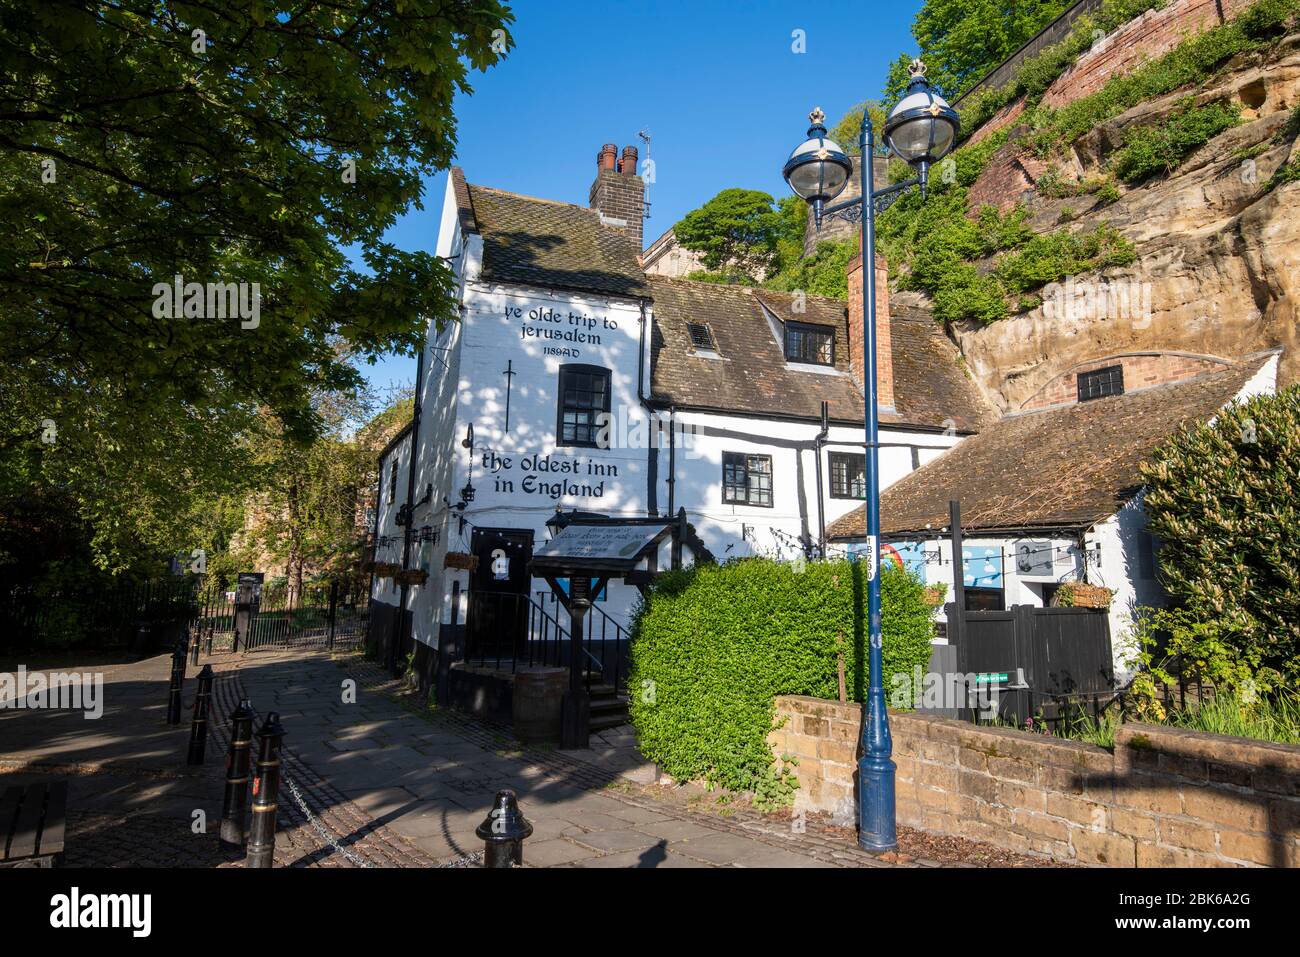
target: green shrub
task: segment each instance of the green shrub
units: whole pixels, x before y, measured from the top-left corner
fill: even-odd
[[[1165,587],[1188,620],[1200,625],[1203,636],[1228,647],[1244,666],[1279,671],[1293,687],[1300,678],[1300,530],[1300,386],[1280,393],[1255,397],[1222,410],[1213,422],[1186,429],[1168,441],[1142,469],[1151,528],[1161,541],[1160,566]]]
[[[856,702],[865,697],[867,664],[862,625],[866,600],[865,564],[842,561],[795,564],[748,558],[720,565],[704,565],[663,575],[633,617],[629,683],[631,716],[643,754],[678,780],[704,779],[733,791],[752,791],[761,807],[788,802],[793,784],[789,768],[775,761],[766,739],[773,725],[775,696],[794,693],[835,700],[838,696],[837,656],[843,651],[848,692]],[[922,584],[904,572],[890,567],[881,574],[885,689],[890,694],[891,677],[929,664],[933,626]]]
[[[1235,106],[1221,102],[1200,107],[1189,106],[1167,117],[1164,122],[1155,125],[1130,129],[1126,134],[1122,146],[1112,158],[1112,167],[1118,178],[1128,183],[1140,182],[1153,175],[1171,173],[1185,158],[1216,136],[1240,122],[1240,112]]]

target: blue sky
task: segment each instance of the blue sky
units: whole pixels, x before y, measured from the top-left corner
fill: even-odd
[[[644,223],[647,243],[722,189],[736,186],[785,195],[780,167],[806,131],[808,110],[821,105],[832,123],[856,102],[879,96],[888,65],[900,52],[915,52],[909,29],[921,0],[904,0],[891,4],[829,0],[811,3],[788,0],[519,0],[513,4],[515,50],[494,70],[471,77],[474,94],[457,98],[458,163],[471,182],[585,206],[599,148],[605,142],[641,147],[637,131],[649,129],[657,182],[650,186],[651,217]],[[401,248],[434,250],[446,173],[428,178],[423,210],[413,211],[397,223],[387,237]],[[415,359],[393,356],[367,371],[371,383],[380,387],[415,380]],[[806,53],[793,53],[793,31],[804,30]]]

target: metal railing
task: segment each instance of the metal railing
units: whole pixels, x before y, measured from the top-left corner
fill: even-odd
[[[515,672],[521,667],[568,667],[571,650],[571,632],[544,605],[550,593],[539,591],[536,598],[527,594],[470,591],[467,596],[465,659],[468,664]],[[589,690],[596,684],[610,685],[616,693],[624,689],[626,675],[627,631],[602,610],[593,605],[587,620],[587,631],[581,647],[586,684]]]

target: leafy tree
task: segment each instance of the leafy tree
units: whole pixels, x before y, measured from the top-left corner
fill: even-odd
[[[1145,502],[1152,531],[1161,539],[1160,566],[1165,586],[1177,604],[1177,623],[1188,647],[1217,649],[1213,655],[1200,651],[1211,678],[1244,668],[1282,673],[1293,687],[1300,678],[1300,506],[1300,386],[1275,395],[1256,397],[1224,409],[1213,422],[1187,429],[1170,440],[1142,470],[1147,487]]]
[[[928,69],[927,76],[936,89],[951,100],[963,93],[1001,63],[1072,4],[1070,0],[925,0],[913,23],[912,33]],[[912,57],[903,53],[890,66],[883,97],[885,102],[893,103],[903,94],[909,78],[907,69]]]
[[[886,110],[878,101],[868,100],[855,105],[847,111],[829,132],[829,137],[848,152],[855,155],[858,151],[859,135],[864,110],[869,112],[878,142],[887,116]]]
[[[732,188],[723,190],[699,208],[689,213],[673,227],[681,247],[702,253],[702,262],[707,272],[735,274],[750,279],[771,269],[775,260],[778,241],[791,229],[791,219],[774,210],[772,196],[760,191]]]
[[[349,391],[361,380],[353,360],[417,348],[427,323],[451,322],[451,272],[436,256],[396,249],[383,236],[399,215],[421,202],[421,176],[450,163],[455,145],[454,95],[469,92],[468,73],[492,66],[509,49],[510,10],[496,0],[226,4],[13,0],[0,12],[0,196],[0,463],[9,495],[52,494],[89,527],[97,560],[107,568],[126,567],[137,555],[172,542],[183,517],[202,496],[229,488],[240,467],[240,442],[263,408],[275,416],[287,436],[305,440],[319,429],[313,394]],[[187,283],[244,283],[245,313],[220,319],[212,303],[169,319],[163,294],[179,275]],[[256,322],[252,315],[254,282],[260,293]],[[43,443],[48,420],[58,437]]]
[[[348,396],[322,395],[316,398],[317,415],[322,423],[321,434],[307,444],[294,439],[273,415],[265,414],[248,452],[256,479],[238,499],[224,499],[214,511],[217,516],[238,516],[233,535],[228,524],[213,529],[213,523],[196,522],[196,538],[202,537],[204,528],[218,531],[224,538],[208,538],[216,552],[209,571],[221,578],[237,570],[234,565],[284,572],[289,603],[294,603],[311,580],[345,578],[357,566],[367,528],[365,509],[374,503],[379,452],[412,415],[412,399],[405,396],[372,418],[373,397],[363,392]]]

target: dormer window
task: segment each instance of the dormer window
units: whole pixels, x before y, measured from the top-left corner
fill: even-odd
[[[1082,402],[1114,395],[1124,394],[1123,369],[1122,365],[1114,365],[1099,369],[1080,373],[1077,378],[1078,394],[1078,401]]]
[[[697,349],[705,350],[716,352],[717,348],[710,327],[704,323],[688,323],[687,326],[692,345]]]
[[[826,365],[834,365],[834,331],[830,327],[786,321],[785,326],[785,358],[790,362]]]

